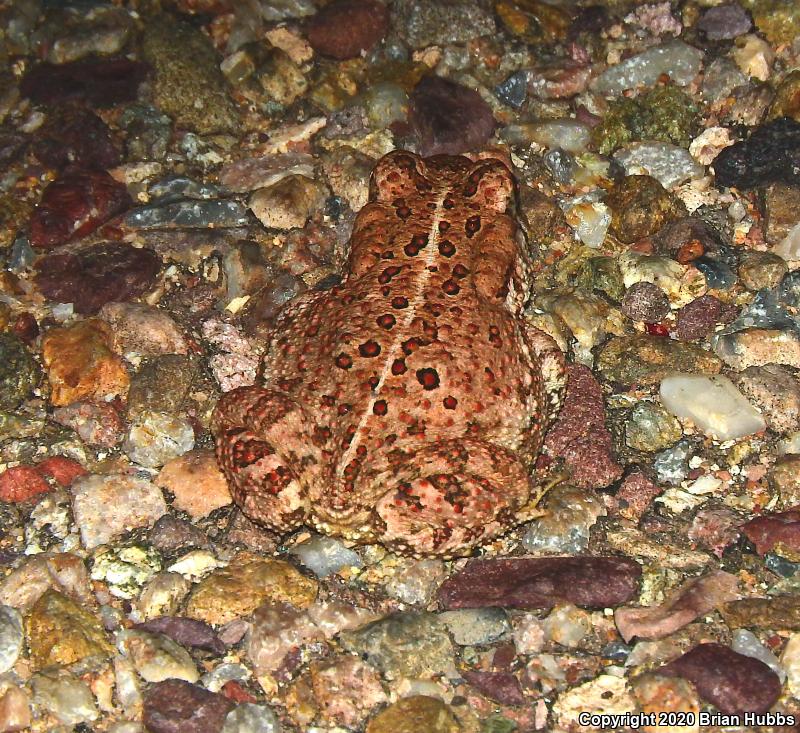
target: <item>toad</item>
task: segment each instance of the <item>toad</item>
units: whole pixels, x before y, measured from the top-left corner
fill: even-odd
[[[221,397],[212,420],[218,461],[244,514],[282,534],[306,524],[323,533],[360,543],[377,542],[400,554],[458,556],[538,515],[536,482],[530,476],[547,426],[559,409],[565,381],[563,356],[552,339],[525,321],[521,311],[529,295],[531,260],[512,213],[516,185],[510,171],[500,160],[444,156],[424,158],[398,150],[379,160],[370,181],[370,201],[356,217],[344,280],[331,290],[307,293],[285,305],[269,334],[256,385],[232,390]]]

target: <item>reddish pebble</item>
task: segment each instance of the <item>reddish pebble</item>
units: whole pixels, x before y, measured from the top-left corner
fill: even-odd
[[[657,323],[647,323],[646,326],[646,330],[649,335],[660,337],[664,338],[669,336],[669,328],[665,325]]]
[[[50,492],[51,487],[38,469],[30,466],[20,466],[9,468],[0,475],[0,501],[15,503],[25,502],[39,495]]]
[[[375,0],[334,0],[319,11],[309,21],[306,27],[307,38],[310,44],[318,53],[338,59],[346,59],[356,57],[363,51],[369,50],[384,37],[389,27],[389,12],[385,5]]]
[[[72,170],[55,180],[45,189],[41,201],[31,217],[30,226],[30,242],[34,247],[53,248],[64,244],[70,240],[90,233],[114,216],[129,207],[131,200],[124,185],[118,182],[104,171],[84,171]]]
[[[257,698],[248,691],[236,680],[230,680],[224,684],[220,691],[223,696],[236,703],[257,703]]]
[[[746,523],[742,528],[745,535],[755,546],[758,554],[763,555],[773,550],[778,546],[793,553],[800,552],[800,507],[794,507],[789,511],[758,517]]]
[[[60,486],[65,487],[70,486],[75,479],[88,473],[85,468],[75,461],[60,455],[56,455],[46,459],[35,466],[40,472],[52,477]]]

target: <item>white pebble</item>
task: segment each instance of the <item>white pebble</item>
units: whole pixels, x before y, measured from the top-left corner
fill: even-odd
[[[675,374],[665,378],[661,383],[660,390],[661,401],[668,410],[678,417],[691,419],[700,430],[720,440],[730,440],[753,434],[765,429],[766,425],[762,416],[747,400],[731,381],[723,376],[709,376],[690,374]]]

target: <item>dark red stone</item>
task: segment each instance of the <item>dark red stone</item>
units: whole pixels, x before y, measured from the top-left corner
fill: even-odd
[[[641,568],[634,560],[622,557],[605,557],[584,556],[580,557],[508,558],[470,561],[463,569],[444,582],[439,591],[439,600],[444,609],[495,607],[527,609],[548,609],[559,603],[567,602],[590,608],[601,608],[613,607],[627,602],[637,594]]]
[[[235,705],[224,696],[210,692],[199,686],[177,679],[169,679],[153,685],[145,692],[142,721],[149,733],[220,733],[226,716]]]
[[[483,147],[493,133],[496,124],[489,106],[476,91],[437,76],[429,76],[422,79],[411,94],[409,121],[418,143],[418,151],[425,156],[440,154],[458,154]]]
[[[62,245],[72,239],[89,234],[111,218],[127,209],[131,203],[126,187],[103,171],[87,171],[71,170],[51,183],[45,190],[41,200],[30,220],[30,241],[33,247],[52,248]]]
[[[102,169],[114,167],[120,163],[120,152],[113,141],[109,127],[90,110],[76,104],[68,104],[48,112],[46,122],[36,134],[32,148],[34,153],[40,162],[47,166],[60,169],[70,164],[89,169],[95,168]]]
[[[47,493],[52,489],[38,469],[30,466],[15,466],[0,473],[0,501],[12,503],[25,502],[41,494]]]
[[[389,28],[389,11],[384,4],[375,0],[334,0],[316,13],[306,24],[306,35],[311,46],[319,53],[337,59],[353,58],[370,49],[384,37]]]
[[[758,554],[763,555],[771,551],[779,544],[794,552],[800,552],[800,507],[795,507],[787,511],[758,517],[746,523],[742,528],[745,535],[755,546]]]
[[[34,279],[41,292],[51,301],[73,303],[76,312],[84,314],[95,314],[106,302],[123,301],[139,296],[153,285],[162,262],[152,250],[135,248],[121,243],[109,243],[88,249],[78,254],[54,254],[40,260],[36,265],[37,273]]]
[[[677,312],[674,332],[677,339],[683,341],[690,341],[704,338],[712,333],[717,325],[721,323],[728,323],[736,318],[737,312],[737,307],[722,302],[713,296],[709,295],[703,295],[684,306]]]
[[[163,616],[135,625],[136,629],[163,634],[171,638],[181,645],[207,650],[217,655],[223,654],[226,648],[217,636],[211,626],[200,620],[182,617]]]
[[[781,685],[779,678],[768,666],[759,660],[735,652],[728,647],[717,643],[705,643],[697,646],[682,656],[657,670],[660,675],[681,677],[690,681],[696,688],[701,698],[713,704],[725,714],[762,713],[770,709],[780,695]]]
[[[97,107],[106,107],[125,102],[130,102],[136,99],[139,85],[145,78],[148,68],[145,64],[125,59],[106,59],[102,60],[85,60],[59,65],[44,63],[32,68],[24,77],[20,85],[20,93],[36,103],[52,104],[75,99],[82,99]]]
[[[52,477],[60,486],[65,487],[70,486],[75,479],[88,473],[86,469],[78,462],[61,455],[56,455],[48,458],[37,464],[37,469],[42,473]]]
[[[496,672],[473,670],[468,670],[462,673],[463,678],[470,684],[491,700],[506,705],[521,705],[526,702],[519,681],[513,674],[506,672]]]
[[[545,448],[550,455],[563,458],[572,473],[571,482],[582,488],[604,488],[622,476],[622,468],[613,454],[611,436],[605,425],[605,407],[602,389],[589,368],[579,365],[567,365],[567,388],[564,404],[555,423],[545,438]]]

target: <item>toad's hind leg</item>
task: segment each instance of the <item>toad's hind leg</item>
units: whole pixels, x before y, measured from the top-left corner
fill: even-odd
[[[320,466],[303,411],[297,404],[283,393],[253,386],[240,388],[224,394],[213,411],[212,424],[218,462],[227,480],[235,501],[249,517],[281,532],[293,529],[305,523],[308,512],[307,485],[311,472]]]
[[[437,442],[401,460],[390,476],[377,476],[377,480],[392,486],[378,501],[375,510],[381,529],[381,542],[400,554],[456,556],[466,554],[479,543],[499,536],[516,524],[542,514],[529,504],[532,482],[522,462],[510,451],[488,442],[465,438]]]

